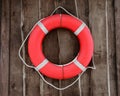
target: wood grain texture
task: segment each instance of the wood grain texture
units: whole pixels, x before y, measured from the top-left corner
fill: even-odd
[[[22,28],[23,32],[25,38],[29,32],[37,21],[38,21],[39,17],[38,12],[39,14],[39,8],[38,10],[39,6],[39,2],[38,0],[34,0],[34,3],[33,0],[22,0],[22,11],[21,9],[23,18],[22,24],[23,22],[23,24]],[[25,96],[35,96],[33,95],[38,96],[40,95],[40,83],[39,78],[40,78],[36,71],[33,69],[26,67],[23,69],[24,71],[23,75],[24,73],[25,75],[25,79],[24,84],[25,88],[24,92],[25,90]],[[27,63],[28,64],[32,65],[32,62],[31,64],[30,59],[28,55],[27,46],[28,42],[26,40],[25,47],[26,47],[25,52],[25,59]]]
[[[55,30],[47,34],[45,38],[44,37],[43,46],[43,53],[45,54],[46,58],[47,58],[52,62],[56,64],[59,62],[59,58],[58,53],[59,53],[59,49],[58,40],[57,33]],[[52,96],[58,95],[59,96],[59,91],[53,88],[45,83],[43,83],[43,93],[42,91],[43,96],[53,95]],[[54,85],[58,87],[59,85],[59,80],[55,80],[45,77],[46,80]]]
[[[115,23],[114,15],[115,17],[114,8],[114,0],[107,0],[107,10],[106,10],[108,15],[107,16],[108,21],[107,19],[107,24],[106,29],[108,25],[108,56],[107,61],[108,59],[108,65],[106,66],[109,66],[109,81],[111,82],[107,82],[111,85],[109,86],[110,88],[110,95],[113,96],[117,96],[117,90],[113,90],[113,89],[117,89],[117,88],[116,84],[117,86],[116,79],[117,79],[116,76],[116,55],[115,57],[116,53],[115,42],[116,42],[115,35],[115,25],[114,21]]]
[[[1,1],[0,2],[0,20],[1,18],[0,23],[0,96],[8,96],[9,92],[9,34],[10,30],[9,32],[10,28],[10,16],[9,12],[10,12],[9,6],[10,8],[10,4],[9,0],[3,0]]]
[[[119,84],[120,77],[120,57],[119,59],[120,51],[119,53],[120,45],[120,31],[119,33],[120,27],[120,2],[119,0],[46,0],[0,0],[0,96],[120,96],[120,82]],[[59,91],[51,87],[45,83],[43,81],[40,77],[35,70],[25,67],[18,57],[18,50],[22,42],[22,38],[25,37],[37,21],[45,17],[49,16],[52,12],[57,6],[62,6],[74,15],[81,19],[87,24],[91,31],[94,41],[94,54],[95,62],[97,69],[95,70],[88,69],[81,77],[81,79],[76,84],[69,88],[63,91]],[[48,59],[55,63],[61,64],[66,63],[72,60],[76,55],[79,48],[78,42],[76,38],[69,30],[63,29],[56,29],[51,31],[51,33],[46,36],[43,42],[43,51]],[[67,80],[56,80],[45,77],[47,81],[59,87],[63,87],[73,82],[77,77]],[[25,57],[26,62],[31,65],[30,59],[28,55],[27,48],[27,41],[24,47],[26,47],[22,53]],[[66,13],[62,10],[57,10],[55,14],[58,13]],[[107,10],[106,7],[106,1],[107,1]],[[24,36],[22,37],[22,31]],[[107,16],[106,14],[107,11]]]
[[[89,0],[83,0],[85,1],[81,0],[75,0],[76,2],[76,13],[79,13],[77,14],[79,18],[85,22],[88,26],[89,28]],[[90,69],[86,70],[86,71],[83,75],[82,77],[81,75],[81,79],[79,81],[79,87],[81,90],[80,91],[80,95],[85,96],[89,96],[90,94],[91,79],[91,69]]]
[[[76,36],[70,31],[61,29],[61,30],[56,31],[58,32],[59,48],[60,48],[59,59],[59,63],[61,64],[65,64],[70,62],[77,56],[79,49],[79,43]],[[71,87],[67,89],[62,91],[61,94],[61,96],[67,96],[65,95],[73,96],[71,95],[78,96],[79,96],[79,93],[78,82]],[[68,85],[72,83],[76,78],[77,77],[70,79],[66,80],[62,80],[60,83],[60,87],[63,87]]]
[[[69,34],[69,31],[65,30],[57,30],[58,34],[59,48],[60,48],[59,59],[60,63],[59,61],[60,64],[65,62],[67,61],[71,61],[73,57],[74,59],[77,53],[79,44],[78,46],[77,44],[78,44],[74,36],[71,35],[73,34]],[[66,0],[62,0],[58,1],[55,1],[55,7],[60,6],[62,6],[74,15],[76,16],[75,3],[75,1],[74,0],[70,2]],[[76,96],[79,96],[79,90],[78,81],[76,84],[69,88],[63,91],[60,91],[60,96],[67,96],[65,95],[74,96],[72,95]],[[58,86],[62,87],[66,86],[73,82],[76,78],[74,78],[72,79],[60,81],[60,85]],[[57,13],[63,13],[67,14],[62,10],[58,10]],[[72,42],[69,42],[70,41]]]
[[[43,51],[47,58],[50,59],[56,63],[59,62],[58,53],[59,55],[58,51],[59,53],[58,37],[56,32],[55,30],[51,32],[53,33],[51,35],[50,33],[47,37],[46,35],[46,39],[44,39],[43,46]],[[54,9],[55,8],[54,4],[54,0],[48,0],[47,2],[44,0],[40,0],[39,9],[39,19],[41,19],[45,17],[50,15]],[[42,96],[50,96],[48,95],[53,96],[57,96],[55,95],[59,96],[59,91],[53,88],[45,83],[41,80],[41,83],[43,83],[43,85],[40,85],[41,89],[40,91],[41,95]],[[59,85],[59,80],[55,80],[45,77],[46,80],[54,85],[58,87]]]
[[[106,1],[104,0],[91,0],[91,2],[89,2],[89,22],[90,22],[89,24],[93,35],[94,41],[94,47],[95,45],[94,54],[95,62],[96,66],[96,70],[93,70],[91,73],[91,79],[90,92],[90,96],[108,96],[108,86],[107,81],[108,83],[107,72],[107,48],[106,43],[107,45],[106,40],[106,16],[105,18],[106,14],[105,15],[106,11]]]
[[[120,94],[120,81],[119,83],[120,79],[120,59],[119,54],[120,56],[120,50],[119,52],[120,48],[120,6],[119,8],[120,4],[120,1],[119,0],[115,0],[115,11],[114,9],[115,13],[115,26],[116,40],[116,63],[117,77],[117,96],[119,96]]]
[[[21,5],[20,0],[11,0],[10,5],[11,3],[10,7],[11,5],[10,10],[11,8],[10,15],[10,22],[11,20],[10,25],[10,58],[9,56],[10,60],[10,74],[9,72],[10,77],[9,80],[10,78],[10,82],[9,86],[10,90],[9,96],[22,96],[22,75],[23,77],[22,70],[22,65],[23,65],[18,56],[18,50],[20,46],[21,42],[20,32],[21,20]]]

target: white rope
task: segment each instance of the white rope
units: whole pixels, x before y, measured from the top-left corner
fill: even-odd
[[[21,60],[23,63],[25,65],[30,68],[31,68],[35,69],[42,79],[45,83],[58,90],[64,90],[70,87],[76,83],[80,78],[81,76],[85,71],[85,70],[81,73],[75,81],[68,85],[64,87],[60,88],[52,84],[45,79],[41,73],[37,70],[36,69],[36,67],[32,66],[27,64],[21,55],[21,51],[24,45],[32,31],[35,27],[37,24],[38,26],[38,22],[37,22],[32,29],[28,34],[22,43],[19,49],[18,55]],[[64,8],[60,6],[58,7],[53,11],[51,15],[53,15],[57,9],[58,10],[60,8],[64,10],[65,12],[74,17],[78,19],[78,18],[73,15]],[[95,66],[91,67],[87,67],[86,70],[89,68],[94,69],[96,69],[95,65],[94,64],[94,63],[92,64]],[[39,21],[39,22],[43,20],[44,18]]]
[[[23,25],[24,17],[22,7],[23,9],[23,4],[22,6],[23,1],[21,0],[20,4],[21,2],[21,23],[20,27],[21,33],[20,31],[21,35],[21,39],[23,43],[24,40],[24,36],[23,29]],[[23,83],[22,82],[23,88],[23,93],[22,91],[23,96],[26,96],[26,79],[25,81],[26,76],[25,69],[25,65],[24,64],[22,68],[23,76],[22,80],[24,81],[22,81]],[[23,45],[22,56],[23,54],[23,58],[25,61],[25,47]]]
[[[94,55],[92,58],[92,66],[88,66],[89,69],[91,69],[95,70],[96,68],[94,61]]]
[[[111,96],[110,91],[110,70],[109,67],[110,69],[109,60],[108,62],[109,58],[109,53],[108,55],[109,51],[109,44],[108,46],[109,42],[108,39],[109,41],[108,34],[108,7],[107,9],[108,5],[108,1],[106,0],[105,8],[105,12],[106,22],[106,44],[107,58],[107,77],[108,83],[107,81],[108,85],[107,83],[108,89],[108,96]]]
[[[57,6],[53,12],[52,12],[50,16],[52,16],[58,9],[62,9],[63,10],[68,14],[78,19],[78,18],[73,15],[63,7],[62,6],[58,6],[58,8]]]
[[[28,33],[26,37],[23,41],[19,49],[18,54],[18,55],[21,60],[27,67],[31,68],[35,68],[35,67],[27,64],[21,55],[21,51],[24,45],[32,31],[38,23],[38,21],[33,27],[29,33]],[[44,18],[40,20],[41,22]]]
[[[76,15],[78,18],[78,11],[79,13],[78,9],[78,5],[76,0],[74,0],[75,2],[75,3]]]
[[[81,77],[78,82],[79,84],[79,95],[82,96],[82,90],[81,85],[82,87],[81,82]]]

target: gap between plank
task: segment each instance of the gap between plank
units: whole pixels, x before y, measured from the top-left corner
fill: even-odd
[[[82,89],[81,86],[82,88],[81,83],[81,77],[78,82],[79,94],[79,96],[82,96]],[[75,4],[76,12],[76,16],[79,18],[78,10],[77,1],[75,0]]]
[[[108,90],[108,96],[111,96],[110,91],[110,72],[109,67],[110,69],[109,64],[109,53],[108,55],[109,51],[109,44],[108,46],[109,43],[108,38],[109,40],[108,33],[108,1],[106,0],[105,5],[105,10],[106,24],[106,44],[107,58],[107,74],[108,84],[107,82]]]
[[[23,28],[23,23],[24,19],[23,10],[23,6],[22,2],[23,4],[22,0],[21,1],[21,23],[20,27],[21,33],[21,37],[22,43],[24,41],[24,37]],[[25,80],[26,76],[25,69],[25,65],[23,65],[23,70],[22,68],[23,76],[23,96],[26,96],[26,90],[25,87],[26,89],[26,84]],[[25,59],[25,46],[23,46],[22,53],[24,61]]]
[[[39,80],[40,84],[39,87],[40,85],[40,90],[39,88],[40,92],[40,94],[39,92],[40,96],[44,96],[43,92],[44,94],[44,83],[42,79],[40,77],[40,82]],[[38,0],[38,19],[41,19],[42,18],[41,13],[41,9],[40,11],[41,7],[41,0]]]

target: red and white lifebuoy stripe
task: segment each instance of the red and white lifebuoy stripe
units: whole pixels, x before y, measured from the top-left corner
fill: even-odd
[[[29,38],[28,47],[28,52],[31,60],[33,64],[36,68],[35,69],[45,75],[51,78],[58,79],[66,79],[71,78],[79,74],[83,71],[85,71],[91,59],[93,52],[93,42],[92,37],[88,28],[85,23],[84,23],[80,20],[76,19],[76,18],[69,15],[61,14],[63,15],[58,14],[56,15],[50,16],[46,18],[41,21],[38,22],[34,29],[33,29],[31,34]],[[65,28],[70,30],[78,37],[80,44],[80,50],[78,55],[75,60],[63,66],[56,65],[46,59],[42,51],[42,40],[43,40],[45,35],[52,30],[57,28]]]

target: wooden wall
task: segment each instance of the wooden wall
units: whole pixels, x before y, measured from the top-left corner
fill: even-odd
[[[120,50],[120,6],[120,0],[0,0],[0,59],[0,96],[120,96]],[[97,70],[92,70],[90,69],[85,72],[77,83],[71,87],[63,91],[59,91],[51,87],[44,83],[35,70],[25,67],[21,61],[18,56],[18,50],[23,40],[30,30],[35,23],[40,19],[44,17],[49,16],[54,9],[60,5],[65,8],[69,11],[74,15],[83,20],[89,27],[91,31],[94,41],[94,61],[96,65]],[[79,49],[78,42],[75,36],[71,34],[68,30],[60,29],[54,31],[46,37],[43,44],[44,50],[43,50],[46,55],[50,60],[59,64],[70,61],[74,57],[75,57]],[[59,87],[67,86],[66,85],[71,83],[76,77],[72,79],[62,81],[50,79],[45,77],[48,81]],[[27,43],[23,51],[22,49],[22,54],[27,63],[31,64],[28,56],[27,49]],[[57,13],[64,13],[60,9]]]

